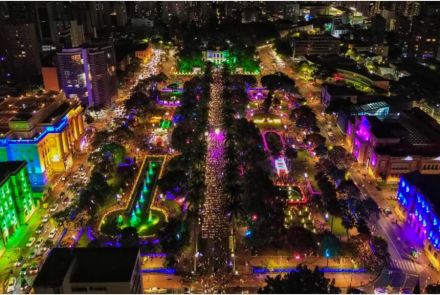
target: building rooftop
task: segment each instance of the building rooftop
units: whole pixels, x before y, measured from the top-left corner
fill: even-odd
[[[26,166],[26,162],[24,161],[10,161],[6,162],[0,162],[0,186],[12,175],[14,175],[18,173],[22,168]]]
[[[61,285],[67,273],[70,271],[70,277],[65,279],[71,282],[127,282],[131,280],[137,261],[139,253],[139,248],[53,248],[50,253],[34,282],[34,287],[57,286]]]
[[[359,91],[352,87],[349,87],[344,84],[337,84],[325,83],[321,86],[325,86],[327,90],[327,92],[331,95],[337,95],[335,96],[344,95],[348,96],[355,95],[359,95],[364,94],[363,92]]]
[[[353,72],[366,77],[372,80],[373,81],[388,81],[388,79],[386,79],[373,73],[371,73],[366,69],[363,67],[358,66],[354,66],[346,64],[347,65],[338,65],[335,67],[339,70],[343,70]]]
[[[440,175],[431,175],[421,174],[418,170],[413,172],[404,174],[401,176],[407,181],[418,188],[423,194],[431,203],[434,207],[434,208],[438,215],[440,212],[440,200],[438,197],[438,193],[440,190]]]
[[[379,145],[375,149],[378,154],[384,154],[392,156],[400,156],[417,155],[431,157],[435,157],[440,155],[440,125],[432,118],[418,108],[414,108],[403,112],[397,118],[390,116],[382,121],[373,116],[369,116],[368,120],[371,126],[371,131],[376,137],[381,139],[390,138],[399,139],[398,144],[391,144],[383,146]]]
[[[79,106],[79,101],[73,99],[67,100],[63,92],[49,92],[39,95],[29,95],[17,97],[5,97],[4,100],[0,100],[0,138],[18,138],[31,139],[38,135],[37,133],[42,132],[48,125],[57,124],[70,110]],[[10,125],[15,122],[20,125]],[[18,130],[15,126],[21,126]]]
[[[315,41],[322,40],[339,42],[339,39],[332,36],[333,35],[327,34],[319,34],[315,35],[305,34],[299,34],[299,36],[295,36],[294,39],[297,40],[306,40]]]

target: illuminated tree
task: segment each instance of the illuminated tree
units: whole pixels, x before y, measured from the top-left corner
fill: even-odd
[[[124,158],[126,154],[126,150],[125,147],[119,144],[115,143],[108,143],[110,144],[105,144],[101,149],[101,153],[103,157],[111,157],[115,165],[118,165]]]

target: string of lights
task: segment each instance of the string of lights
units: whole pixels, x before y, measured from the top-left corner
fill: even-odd
[[[223,92],[223,80],[219,71],[214,71],[213,76],[213,82],[211,88],[208,117],[208,123],[209,131],[207,135],[207,144],[206,167],[205,177],[206,189],[205,203],[203,209],[202,238],[207,238],[214,239],[227,237],[228,233],[227,221],[224,213],[224,209],[226,200],[222,185],[223,179],[223,173],[225,166],[224,156],[225,146],[225,135],[221,128],[223,123],[222,116],[222,102],[221,95]]]

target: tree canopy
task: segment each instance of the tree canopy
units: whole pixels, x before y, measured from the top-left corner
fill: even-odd
[[[340,293],[340,289],[335,286],[335,281],[325,278],[323,273],[316,267],[312,272],[307,266],[299,265],[296,270],[284,275],[279,275],[274,278],[267,277],[265,286],[257,291],[261,294],[327,294],[336,294]]]

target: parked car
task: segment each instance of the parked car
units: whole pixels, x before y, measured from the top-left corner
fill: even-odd
[[[29,274],[34,275],[32,274],[36,274],[38,271],[38,266],[35,264],[33,264],[29,269]]]
[[[40,238],[36,241],[35,245],[35,249],[36,247],[37,249],[41,247],[42,246],[44,242],[42,238]]]
[[[35,237],[31,237],[26,244],[26,247],[32,247],[32,246],[35,242],[36,238]]]
[[[25,276],[27,273],[28,268],[28,264],[24,264],[21,269],[20,272],[20,276]]]
[[[44,228],[43,224],[40,224],[37,228],[35,232],[38,234],[41,234],[43,232]]]
[[[24,280],[22,279],[20,290],[22,292],[20,293],[27,294],[30,292],[31,288],[28,283]]]
[[[49,234],[49,238],[52,239],[55,237],[57,231],[54,227],[54,230],[53,228]]]
[[[22,264],[24,260],[24,257],[22,256],[20,256],[14,264],[15,267],[20,267]]]
[[[29,254],[28,256],[28,260],[30,260],[36,257],[35,252],[33,249]]]
[[[44,223],[48,222],[49,218],[49,215],[45,214],[47,215],[44,215],[42,219],[42,223]]]
[[[13,293],[15,290],[16,285],[17,281],[18,280],[14,277],[10,277],[8,280],[7,287],[7,293]]]
[[[50,212],[53,213],[57,210],[58,207],[58,203],[53,204],[50,208]]]

